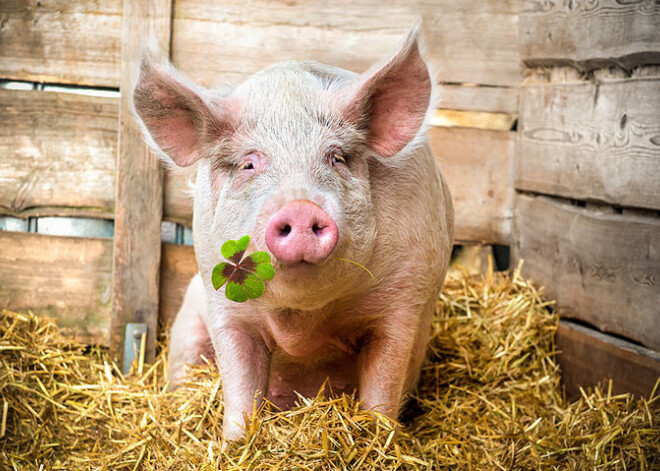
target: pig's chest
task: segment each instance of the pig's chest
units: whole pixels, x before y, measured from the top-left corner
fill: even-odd
[[[359,348],[359,339],[363,334],[360,329],[344,324],[339,320],[330,321],[323,319],[316,313],[285,311],[269,315],[268,322],[271,349],[280,349],[289,356],[315,360],[319,357],[341,352],[348,354],[355,354]]]

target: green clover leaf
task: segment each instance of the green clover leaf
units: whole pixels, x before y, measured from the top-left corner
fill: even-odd
[[[245,257],[244,256],[250,241],[250,236],[246,235],[237,240],[228,240],[221,246],[221,253],[227,260],[216,265],[212,271],[211,280],[213,287],[217,290],[227,282],[225,291],[226,297],[231,300],[240,303],[260,297],[265,291],[265,281],[270,281],[274,276],[274,271],[269,254],[265,252],[255,252]]]

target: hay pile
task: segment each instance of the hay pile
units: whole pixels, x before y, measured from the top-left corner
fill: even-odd
[[[312,470],[351,469],[455,469],[478,470],[515,469],[660,469],[660,412],[658,397],[646,401],[597,389],[571,405],[563,402],[553,350],[557,320],[532,286],[515,274],[511,277],[491,274],[480,280],[464,275],[448,282],[438,306],[429,354],[423,370],[420,387],[404,414],[405,427],[397,437],[389,425],[360,410],[352,398],[306,400],[294,411],[275,413],[266,407],[250,422],[248,438],[221,451],[222,393],[219,375],[210,367],[194,368],[188,384],[174,392],[164,392],[166,348],[162,348],[156,361],[139,374],[124,379],[102,350],[88,350],[62,337],[54,323],[34,316],[3,311],[0,317],[0,408],[3,413],[0,434],[0,469],[99,469],[132,470],[244,469],[249,470],[292,469]]]

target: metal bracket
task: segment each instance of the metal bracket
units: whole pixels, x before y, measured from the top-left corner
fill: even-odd
[[[128,374],[131,366],[136,359],[138,360],[138,373],[141,373],[142,367],[144,363],[144,358],[145,354],[148,329],[147,325],[143,323],[128,323],[126,326],[124,346],[123,365],[122,370],[123,374]]]

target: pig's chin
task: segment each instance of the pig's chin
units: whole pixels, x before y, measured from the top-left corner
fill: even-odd
[[[337,291],[332,279],[328,272],[327,264],[317,264],[304,261],[292,263],[274,263],[275,275],[273,280],[268,283],[270,294],[269,299],[280,308],[289,308],[305,310],[319,309],[333,300]]]

